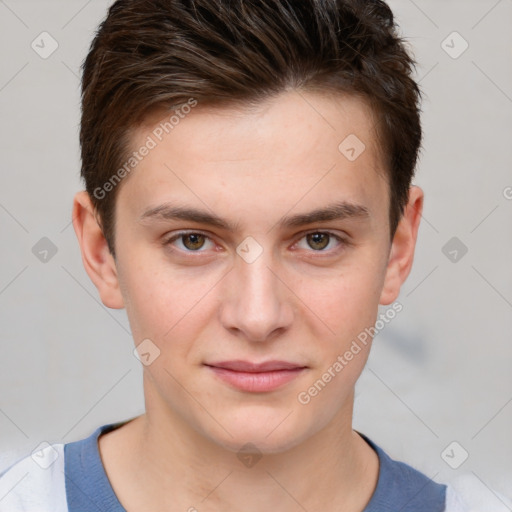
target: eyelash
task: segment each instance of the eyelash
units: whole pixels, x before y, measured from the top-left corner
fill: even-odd
[[[298,241],[299,241],[307,237],[307,235],[316,234],[323,234],[335,239],[340,244],[340,248],[331,250],[310,250],[311,252],[319,254],[325,253],[330,254],[335,254],[344,247],[350,246],[351,244],[348,240],[330,231],[313,230],[302,234]],[[170,246],[175,241],[185,236],[195,234],[204,236],[207,239],[211,241],[211,237],[200,231],[182,231],[175,234],[163,241],[163,246]],[[177,251],[189,254],[198,253],[199,254],[206,252],[202,248],[195,251],[186,249],[185,250],[179,249]],[[299,242],[295,242],[294,245],[295,245]]]

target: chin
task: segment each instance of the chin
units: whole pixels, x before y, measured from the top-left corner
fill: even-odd
[[[232,452],[239,453],[242,448],[250,451],[252,447],[247,445],[253,445],[258,449],[254,450],[263,454],[276,454],[286,452],[308,438],[308,430],[304,422],[298,422],[296,417],[292,419],[293,414],[288,411],[281,411],[272,415],[262,415],[258,418],[255,414],[229,419],[224,423],[229,433],[220,428],[213,432],[204,433],[215,443]]]

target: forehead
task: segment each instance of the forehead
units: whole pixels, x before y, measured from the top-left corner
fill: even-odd
[[[179,116],[174,112],[155,112],[131,133],[131,147],[135,151],[149,143],[151,147],[122,184],[118,200],[128,206],[136,214],[180,198],[180,206],[191,202],[212,209],[223,209],[225,213],[237,214],[247,210],[268,212],[280,204],[281,213],[296,205],[317,207],[320,202],[337,202],[341,199],[366,206],[375,211],[387,196],[387,183],[374,127],[374,119],[370,109],[360,98],[291,91],[249,108],[241,106],[213,107],[199,104]]]
[[[321,138],[332,147],[339,150],[338,143],[350,135],[358,137],[369,151],[376,154],[380,148],[375,130],[376,120],[372,110],[364,99],[352,95],[291,90],[257,103],[252,102],[223,105],[204,105],[194,100],[195,107],[182,106],[169,110],[159,109],[153,111],[145,117],[141,125],[132,131],[131,140],[135,147],[150,133],[159,145],[164,145],[172,139],[187,138],[191,141],[195,138],[219,139],[224,136],[241,141],[249,137],[248,144],[240,145],[217,144],[214,152],[221,158],[224,154],[227,159],[239,156],[242,160],[251,155],[251,145],[259,156],[258,145],[264,145],[265,153],[273,150],[272,146],[279,145],[281,150],[279,154],[283,156],[285,148],[281,143],[287,139],[291,143],[300,141],[313,142],[312,137]],[[206,157],[200,146],[192,145],[185,148],[189,157]],[[295,154],[310,150],[310,144],[294,147]],[[191,136],[199,130],[198,137]],[[191,154],[197,149],[196,155]]]

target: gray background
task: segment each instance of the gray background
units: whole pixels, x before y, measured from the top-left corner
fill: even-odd
[[[492,503],[495,497],[488,487],[512,497],[512,336],[512,198],[512,125],[512,1],[395,0],[390,3],[420,65],[416,74],[426,95],[424,106],[425,143],[415,183],[425,189],[426,201],[413,270],[400,295],[404,310],[376,337],[372,354],[357,387],[354,426],[386,449],[391,456],[410,463],[437,481],[446,482],[463,473],[471,474]],[[142,371],[132,352],[133,343],[124,311],[107,310],[99,301],[97,292],[84,271],[70,218],[73,193],[80,188],[78,138],[79,108],[79,67],[110,0],[46,1],[0,0],[0,114],[0,223],[2,239],[0,274],[0,469],[32,451],[41,442],[70,442],[87,436],[99,425],[132,417],[143,412]],[[60,47],[45,60],[30,47],[43,30],[49,32]],[[59,251],[43,263],[31,250],[42,237],[48,237]],[[452,441],[459,443],[449,454],[453,466],[466,449],[470,457],[457,469],[450,468],[441,455]],[[441,250],[452,237],[457,237],[456,246]],[[462,258],[461,243],[469,250]],[[470,45],[459,57],[465,41]]]

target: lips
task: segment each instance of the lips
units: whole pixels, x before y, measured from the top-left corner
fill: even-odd
[[[247,392],[267,392],[275,390],[283,386],[297,377],[305,371],[308,367],[295,363],[275,360],[257,363],[239,360],[217,362],[205,365],[220,380],[235,389]]]
[[[275,371],[282,370],[292,370],[306,367],[302,365],[284,361],[274,360],[261,363],[256,363],[240,360],[233,360],[231,361],[225,361],[207,364],[209,366],[240,372],[254,373]]]

